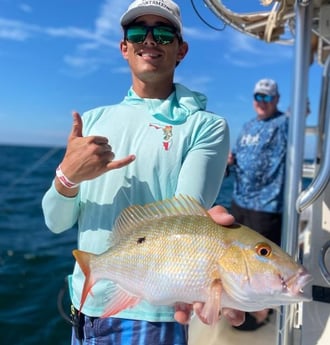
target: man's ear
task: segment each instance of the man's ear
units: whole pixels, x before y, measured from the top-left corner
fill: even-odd
[[[177,56],[177,63],[180,63],[181,60],[183,60],[187,53],[189,49],[188,43],[184,41],[180,44]]]
[[[127,60],[127,41],[123,40],[121,40],[120,44],[120,48],[122,55],[124,58],[125,59]]]

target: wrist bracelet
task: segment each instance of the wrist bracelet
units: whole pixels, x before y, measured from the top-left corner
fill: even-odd
[[[59,165],[56,170],[56,175],[59,180],[61,184],[67,188],[71,189],[76,188],[79,186],[79,183],[75,183],[69,180],[64,174],[61,169],[61,166]]]

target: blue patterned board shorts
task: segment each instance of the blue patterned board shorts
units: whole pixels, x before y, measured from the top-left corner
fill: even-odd
[[[188,345],[188,327],[175,322],[152,322],[137,320],[133,320],[114,318],[90,318],[85,315],[85,321],[83,329],[84,333],[84,340],[80,341],[76,338],[74,330],[72,333],[72,340],[71,345],[125,345]]]

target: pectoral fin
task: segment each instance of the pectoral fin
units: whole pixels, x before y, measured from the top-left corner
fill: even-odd
[[[133,307],[140,302],[141,298],[136,296],[131,295],[126,292],[119,287],[117,287],[114,292],[114,293],[111,297],[110,301],[107,304],[104,313],[101,317],[109,317],[114,315],[125,309],[131,308]]]
[[[205,323],[210,325],[214,325],[218,322],[220,313],[221,303],[221,293],[223,289],[222,284],[220,279],[215,279],[212,283],[210,287],[208,297],[205,303],[200,310],[195,310],[200,319]]]

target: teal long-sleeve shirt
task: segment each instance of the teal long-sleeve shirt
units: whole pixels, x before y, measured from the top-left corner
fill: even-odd
[[[83,114],[83,136],[95,135],[107,137],[118,160],[130,154],[136,154],[136,161],[123,168],[108,172],[92,180],[81,183],[78,195],[73,198],[64,197],[57,192],[53,183],[42,199],[42,206],[46,224],[53,233],[60,233],[71,228],[78,222],[78,249],[98,254],[107,250],[109,246],[109,234],[119,213],[125,208],[134,204],[144,204],[172,197],[179,194],[193,196],[207,209],[212,206],[218,194],[224,173],[229,149],[229,130],[225,119],[213,113],[206,111],[206,97],[199,93],[193,92],[179,84],[175,84],[175,91],[165,100],[139,98],[132,89],[120,104],[96,108]],[[119,313],[115,317],[153,321],[173,321],[173,307],[155,306],[143,301],[135,307]],[[84,314],[91,316],[99,316],[103,314],[106,300],[111,297],[112,281],[99,281],[93,288],[93,296],[89,295],[82,310]],[[79,309],[82,289],[85,277],[76,263],[72,277],[72,301],[75,307]]]

